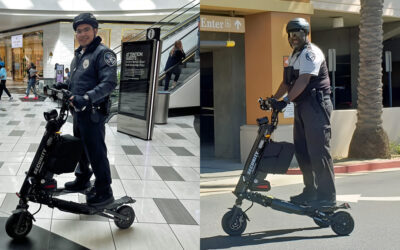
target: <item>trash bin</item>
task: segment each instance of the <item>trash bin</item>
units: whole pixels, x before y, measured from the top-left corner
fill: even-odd
[[[170,96],[170,92],[166,91],[158,91],[158,95],[156,99],[155,108],[155,112],[154,123],[157,124],[166,124],[167,122],[168,116],[169,102]]]

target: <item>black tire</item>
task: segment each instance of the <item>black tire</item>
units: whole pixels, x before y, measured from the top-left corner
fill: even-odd
[[[24,215],[24,220],[19,228],[17,228],[17,225],[20,218],[23,214],[25,212],[21,212],[19,213],[13,214],[7,219],[6,226],[5,226],[7,234],[12,238],[18,240],[25,238],[27,234],[31,231],[33,223],[31,217],[27,214]]]
[[[243,213],[236,217],[234,221],[232,223],[233,215],[233,210],[226,212],[221,221],[221,223],[222,227],[225,232],[226,233],[231,236],[239,236],[245,231],[247,224],[247,222],[245,214]]]
[[[339,211],[332,216],[331,223],[331,227],[332,229],[337,235],[342,236],[348,235],[353,231],[354,227],[354,221],[351,215],[347,212],[343,211]]]
[[[114,221],[116,226],[121,229],[126,229],[130,227],[133,223],[135,218],[135,213],[132,207],[131,207],[127,205],[123,205],[117,209],[117,213],[128,217],[128,220],[120,220],[118,219]]]
[[[315,224],[322,228],[326,228],[330,226],[329,222],[328,221],[324,222],[326,221],[321,221],[314,218],[313,221],[314,219]]]

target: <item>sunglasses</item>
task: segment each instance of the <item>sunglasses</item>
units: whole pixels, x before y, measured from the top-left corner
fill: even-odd
[[[291,38],[292,38],[296,36],[298,38],[302,38],[304,35],[305,34],[303,30],[299,30],[301,31],[297,31],[289,32],[288,34],[290,39]]]

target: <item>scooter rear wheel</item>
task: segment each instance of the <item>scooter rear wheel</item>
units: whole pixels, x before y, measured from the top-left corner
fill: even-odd
[[[133,223],[135,218],[135,213],[132,207],[131,207],[127,205],[123,205],[117,209],[117,213],[124,216],[128,217],[128,219],[126,220],[116,220],[114,221],[116,226],[121,229],[126,229],[130,227]]]
[[[226,213],[223,217],[221,222],[223,230],[229,235],[232,236],[239,236],[245,231],[247,224],[246,217],[243,212],[239,213],[237,217],[232,219],[233,215],[233,211],[231,210]]]
[[[351,215],[347,212],[343,211],[339,211],[332,216],[331,223],[331,227],[334,232],[338,235],[343,236],[348,235],[353,231],[354,227],[354,221]]]
[[[32,219],[28,214],[23,214],[27,212],[20,212],[18,213],[12,214],[7,220],[5,227],[6,229],[7,234],[12,238],[17,240],[25,238],[26,235],[31,231],[32,227],[33,224]],[[23,217],[20,225],[18,228],[18,223],[22,215]]]

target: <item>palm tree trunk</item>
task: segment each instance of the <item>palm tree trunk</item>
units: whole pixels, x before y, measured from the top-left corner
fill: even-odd
[[[382,102],[382,48],[383,34],[382,24],[383,0],[361,0],[359,46],[359,52],[360,56],[358,86],[357,119],[356,128],[352,138],[349,150],[349,158],[362,158],[366,159],[379,158],[390,158],[389,144],[388,137],[382,126],[382,111],[383,107]]]

